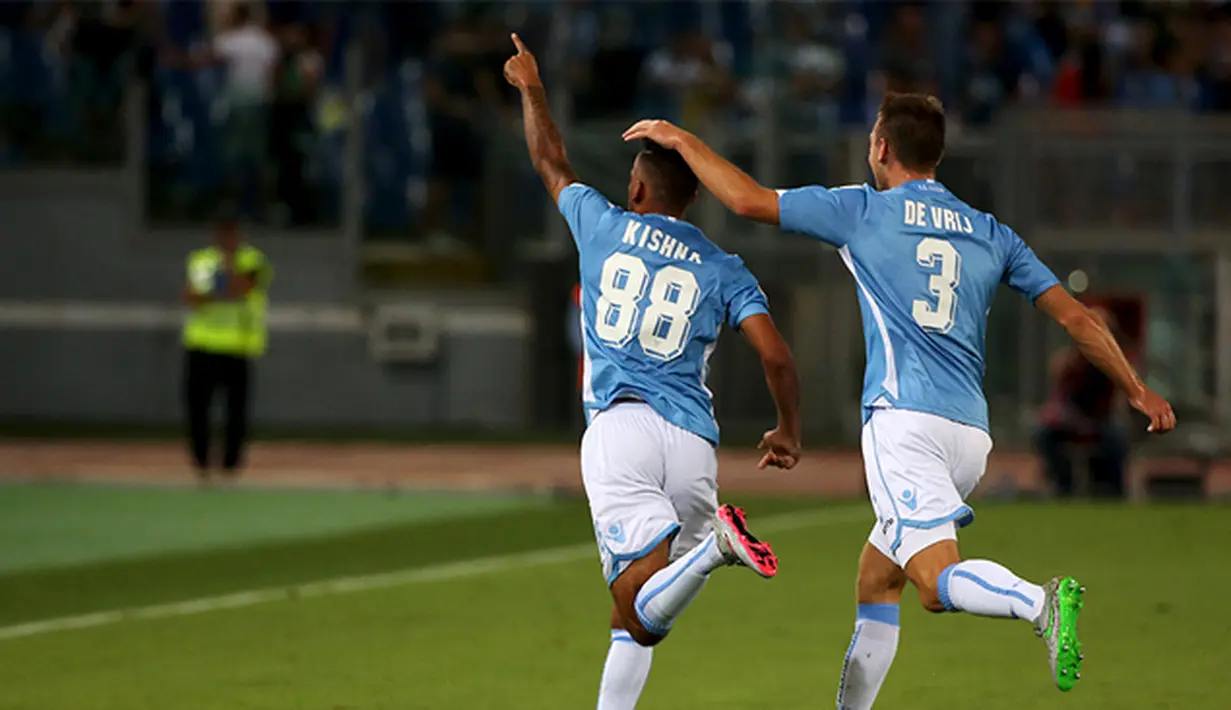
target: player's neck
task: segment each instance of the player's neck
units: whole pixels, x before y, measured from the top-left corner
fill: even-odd
[[[886,176],[889,189],[893,189],[910,182],[929,180],[935,180],[935,172],[920,172],[902,169],[892,171]]]
[[[662,215],[678,219],[683,219],[683,211],[676,209],[670,209],[657,202],[648,201],[642,204],[634,206],[631,211],[640,215],[653,214]]]

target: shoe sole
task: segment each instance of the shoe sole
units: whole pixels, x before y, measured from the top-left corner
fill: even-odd
[[[1061,692],[1067,692],[1073,688],[1081,677],[1083,654],[1077,632],[1079,615],[1084,605],[1084,587],[1072,577],[1066,577],[1061,580],[1056,592],[1058,598],[1059,618],[1055,632],[1058,636],[1056,643],[1057,654],[1056,661],[1055,683]]]
[[[729,547],[742,563],[764,578],[770,578],[776,575],[778,567],[778,560],[769,543],[760,541],[748,530],[744,513],[741,509],[728,505],[722,505],[717,514],[718,519],[732,534],[724,535]]]

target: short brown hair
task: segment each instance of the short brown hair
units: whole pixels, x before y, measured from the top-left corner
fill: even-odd
[[[885,139],[899,162],[906,168],[921,171],[930,171],[935,169],[943,157],[945,144],[946,123],[944,107],[936,97],[924,94],[897,94],[889,93],[883,99],[878,112],[879,123],[878,137]]]

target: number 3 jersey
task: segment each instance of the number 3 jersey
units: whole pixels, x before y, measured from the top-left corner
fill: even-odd
[[[570,228],[579,252],[582,299],[581,319],[584,336],[583,400],[589,417],[611,406],[617,399],[629,397],[644,401],[666,420],[717,445],[719,433],[706,380],[709,360],[724,322],[736,328],[749,316],[768,312],[766,299],[756,280],[738,257],[724,252],[692,224],[663,215],[633,213],[616,206],[591,187],[573,183],[560,192],[559,208]]]
[[[866,367],[862,401],[865,422],[875,408],[888,407],[925,412],[988,431],[987,406],[982,387],[985,364],[985,333],[992,300],[999,284],[1004,283],[1033,301],[1059,281],[1013,230],[962,202],[935,180],[918,180],[881,193],[866,185],[827,189],[815,186],[780,191],[779,206],[781,228],[810,235],[839,248],[840,255],[856,281],[866,344]]]

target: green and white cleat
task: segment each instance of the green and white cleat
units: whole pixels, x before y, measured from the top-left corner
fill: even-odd
[[[1085,590],[1073,577],[1052,578],[1044,587],[1045,595],[1045,610],[1036,623],[1036,634],[1042,638],[1047,647],[1050,667],[1055,684],[1063,692],[1070,691],[1081,677],[1082,648],[1077,636],[1078,617],[1084,603],[1082,598]]]

